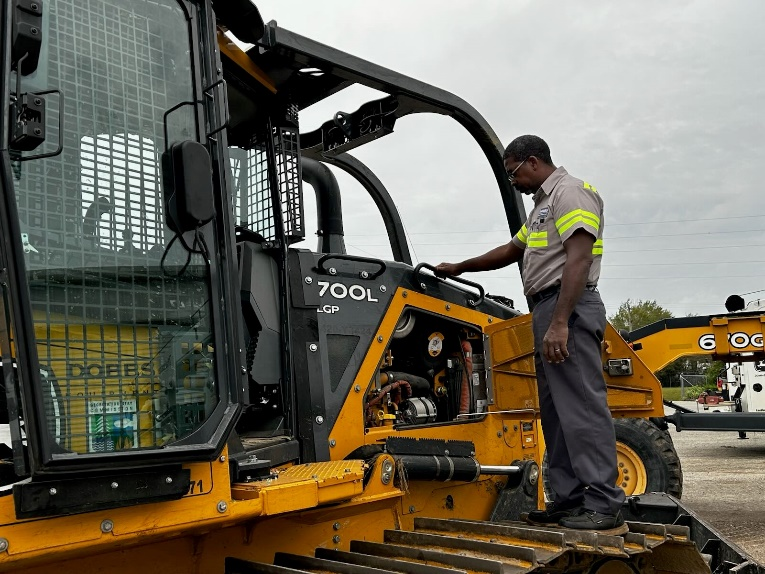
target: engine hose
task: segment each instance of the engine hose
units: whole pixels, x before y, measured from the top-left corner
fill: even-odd
[[[478,480],[481,472],[481,465],[473,457],[459,457],[428,455],[399,455],[394,457],[404,468],[408,480],[423,480],[446,481],[454,480],[471,482]]]
[[[431,385],[426,378],[402,372],[388,371],[381,374],[381,382],[386,383],[389,381],[405,381],[409,383],[411,390],[410,396],[428,396],[431,391]]]
[[[470,405],[470,379],[473,370],[472,347],[471,343],[464,339],[461,343],[461,347],[464,355],[465,367],[463,370],[460,397],[460,403],[459,414],[468,414],[471,412]]]
[[[374,406],[382,401],[382,400],[387,394],[396,389],[401,388],[405,390],[408,396],[401,398],[405,399],[412,396],[412,390],[408,381],[404,380],[398,380],[381,388],[378,395],[367,403],[367,409]]]

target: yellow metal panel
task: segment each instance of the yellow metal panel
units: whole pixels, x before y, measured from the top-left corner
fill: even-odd
[[[251,521],[235,525],[223,525],[200,532],[185,531],[178,538],[159,541],[148,539],[137,539],[133,545],[95,554],[94,548],[86,549],[78,554],[49,554],[23,564],[10,565],[0,562],[0,572],[8,571],[29,574],[165,574],[200,572],[221,574],[224,570],[224,558],[230,556],[272,564],[275,552],[289,552],[310,556],[318,547],[348,550],[351,539],[381,542],[384,529],[393,529],[398,525],[397,512],[391,500],[351,507],[338,506],[329,512],[325,509]],[[48,536],[60,534],[48,532]]]
[[[225,55],[234,62],[251,76],[259,83],[273,93],[277,93],[276,86],[268,75],[250,59],[248,55],[243,51],[230,39],[220,30],[217,31],[218,46],[221,53]]]
[[[711,327],[689,327],[681,329],[663,330],[644,337],[639,342],[642,348],[635,352],[652,372],[657,372],[680,357],[696,354],[709,354],[709,351],[703,351],[696,342],[705,334],[712,334]]]
[[[412,528],[414,519],[421,516],[426,516],[430,518],[458,518],[462,520],[487,520],[495,505],[498,494],[504,487],[508,477],[496,476],[482,478],[475,482],[462,482],[432,483],[426,482],[412,483],[406,497],[399,502],[401,524],[403,528]]]
[[[340,482],[344,482],[358,478],[363,476],[364,466],[364,462],[359,460],[345,460],[341,461],[333,461],[313,463],[309,463],[293,466],[281,473],[280,477],[287,477],[297,479],[306,479],[311,478],[319,480],[323,483]]]
[[[727,318],[713,318],[711,321],[711,325],[714,336],[715,344],[715,353],[723,355],[730,353],[731,349],[728,338],[728,332],[729,323]]]
[[[538,412],[539,406],[534,363],[534,342],[531,324],[531,315],[527,314],[488,326],[485,331],[489,337],[491,365],[497,409],[532,409]]]
[[[652,371],[609,323],[606,328],[603,354],[602,356],[604,365],[610,359],[631,359],[633,374],[629,376],[612,376],[605,372],[605,376],[608,392],[608,403],[614,417],[659,417],[664,416],[661,384],[655,376]]]
[[[202,480],[202,489],[209,494],[189,493],[180,500],[105,510],[76,515],[24,520],[16,520],[12,495],[0,498],[0,530],[9,543],[8,551],[0,554],[0,571],[11,568],[10,565],[28,561],[43,560],[48,554],[59,560],[71,555],[99,552],[158,541],[187,532],[213,528],[217,525],[259,516],[263,512],[260,499],[248,501],[236,507],[227,503],[224,511],[218,503],[230,501],[229,469],[225,450],[222,461],[189,465],[196,485]],[[102,525],[106,519],[113,525],[111,531],[103,532]]]
[[[223,556],[246,556],[250,559],[271,560],[276,549],[307,554],[320,546],[347,547],[351,534],[358,539],[368,539],[363,532],[354,530],[354,524],[380,538],[383,524],[393,528],[398,522],[394,508],[396,501],[403,493],[390,482],[381,484],[379,469],[383,461],[393,461],[389,456],[382,456],[373,470],[368,495],[363,490],[364,461],[316,463],[287,472],[282,482],[272,481],[238,486],[257,486],[257,496],[248,500],[230,500],[228,484],[228,464],[225,451],[221,459],[211,464],[217,484],[209,495],[187,496],[183,500],[69,516],[13,523],[12,497],[1,498],[3,518],[12,520],[0,529],[9,543],[8,552],[0,554],[0,571],[49,572],[51,562],[59,574],[89,572],[138,572],[142,574],[201,571],[222,572]],[[290,518],[273,520],[264,515],[268,513],[290,514]],[[104,519],[114,524],[111,532],[102,532]],[[348,501],[322,508],[316,503]],[[183,542],[169,540],[183,536]]]
[[[640,410],[640,416],[649,416],[642,410],[649,410],[653,411],[654,407],[657,403],[654,399],[654,392],[659,392],[648,389],[644,389],[633,387],[620,386],[613,384],[608,384],[608,402],[614,416],[619,412],[629,410]],[[651,416],[661,416],[652,414]]]
[[[363,490],[364,462],[352,460],[345,461],[310,463],[290,467],[271,478],[244,484],[235,484],[232,490],[232,496],[235,500],[262,499],[264,514],[272,515],[307,509],[323,504],[347,500],[361,494]]]
[[[275,515],[318,506],[318,482],[310,480],[301,480],[290,484],[278,485],[272,485],[263,489],[259,493],[260,497],[263,501],[263,507],[265,515]]]
[[[489,325],[484,331],[490,338],[491,360],[497,407],[510,409],[524,407],[539,410],[534,361],[534,345],[530,314]],[[609,407],[616,416],[663,416],[660,383],[610,324],[607,327],[603,355],[604,365],[608,359],[625,358],[632,359],[633,375],[626,377],[605,376],[607,385]]]

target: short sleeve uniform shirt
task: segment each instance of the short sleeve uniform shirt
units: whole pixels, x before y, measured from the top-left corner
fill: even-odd
[[[583,229],[594,237],[593,260],[589,273],[587,285],[596,285],[599,279],[603,249],[603,201],[595,188],[589,184],[568,174],[564,167],[558,167],[545,181],[533,197],[534,206],[526,222],[512,240],[515,245],[524,250],[523,264],[524,270],[524,292],[528,296],[560,284],[566,257],[564,243],[576,230]]]

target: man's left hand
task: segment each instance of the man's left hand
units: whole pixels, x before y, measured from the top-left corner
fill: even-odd
[[[569,355],[567,348],[568,332],[568,328],[567,324],[557,325],[552,324],[548,329],[543,339],[543,356],[549,363],[562,363]]]

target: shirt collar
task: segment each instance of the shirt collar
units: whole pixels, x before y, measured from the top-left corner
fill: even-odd
[[[564,176],[569,174],[564,167],[560,166],[551,174],[548,177],[534,195],[533,198],[535,202],[541,199],[542,195],[550,195],[558,183]]]

